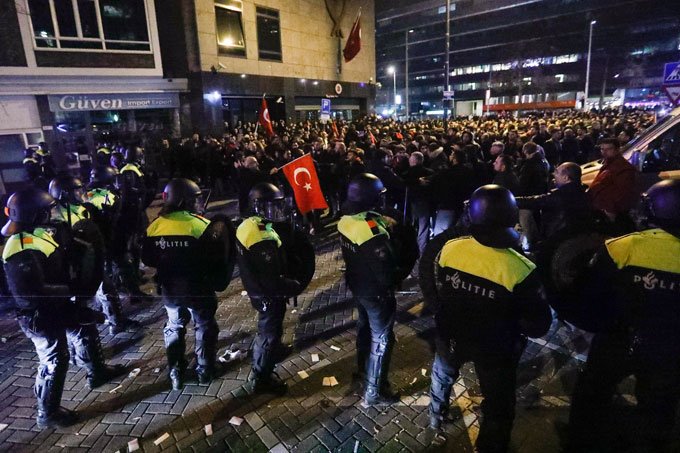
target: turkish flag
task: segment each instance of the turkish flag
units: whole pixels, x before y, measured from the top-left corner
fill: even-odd
[[[343,51],[344,59],[346,63],[350,61],[358,54],[361,49],[361,11],[359,14],[352,28],[347,41],[345,47]]]
[[[315,169],[314,162],[310,153],[294,160],[281,168],[294,191],[294,195],[297,206],[301,213],[304,214],[316,209],[327,209],[328,207],[320,186],[320,182]]]
[[[268,137],[272,137],[274,134],[269,114],[267,103],[265,98],[263,98],[260,112],[259,117],[259,122],[262,127],[265,131],[267,133]]]

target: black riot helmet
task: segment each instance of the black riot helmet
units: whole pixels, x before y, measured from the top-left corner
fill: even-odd
[[[490,184],[481,187],[474,191],[470,199],[469,207],[470,230],[473,237],[483,245],[496,248],[508,248],[518,245],[519,235],[515,228],[518,221],[518,209],[515,198],[509,190],[498,185]]]
[[[124,159],[126,163],[142,163],[144,158],[144,152],[142,147],[136,146],[132,146],[125,149]]]
[[[377,208],[382,205],[382,197],[386,190],[381,180],[373,174],[369,173],[363,173],[358,175],[350,181],[347,191],[347,196],[348,210],[359,212]]]
[[[125,160],[124,156],[121,152],[117,151],[112,153],[111,154],[110,161],[110,165],[115,168],[119,170],[125,165]]]
[[[249,200],[251,212],[255,215],[272,222],[282,222],[286,220],[285,198],[283,192],[274,184],[263,182],[255,185],[249,192]]]
[[[676,235],[680,230],[680,180],[663,180],[653,185],[643,196],[643,202],[649,222]]]
[[[61,204],[82,204],[83,202],[84,187],[82,181],[78,178],[68,175],[55,177],[49,184],[49,194]]]
[[[91,170],[90,175],[90,186],[96,188],[109,188],[114,186],[116,177],[118,173],[117,170],[110,166],[99,166]]]
[[[48,223],[51,215],[52,208],[56,205],[56,201],[51,195],[44,191],[34,188],[29,188],[17,192],[10,196],[6,204],[5,213],[10,220],[4,226],[1,231],[3,235],[8,237],[23,231],[31,231],[37,227]]]
[[[202,202],[201,198],[202,192],[200,188],[195,182],[185,178],[174,178],[168,182],[164,189],[163,194],[164,205],[163,209],[164,213],[183,210],[196,213],[202,209]]]

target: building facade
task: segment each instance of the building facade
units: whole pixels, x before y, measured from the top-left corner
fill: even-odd
[[[680,14],[676,2],[662,2],[651,0],[450,0],[449,87],[455,99],[455,114],[478,115],[489,112],[582,106],[585,91],[589,41],[592,45],[587,107],[617,105],[648,105],[667,101],[661,90],[664,63],[680,60]],[[446,0],[412,2],[403,0],[378,0],[376,4],[377,76],[381,86],[377,98],[377,110],[391,113],[397,105],[398,114],[441,115],[452,102],[443,100],[446,83]]]
[[[133,137],[145,139],[179,132],[180,94],[188,89],[188,79],[164,79],[156,16],[156,6],[152,0],[0,0],[0,87],[0,192],[9,192],[19,185],[23,176],[22,163],[24,148],[43,142],[47,143],[60,168],[75,168],[88,165],[96,142],[125,141]]]
[[[218,134],[238,123],[256,120],[262,97],[266,96],[272,120],[302,120],[317,117],[322,98],[331,98],[333,115],[352,118],[373,110],[375,70],[374,1],[358,0],[327,1],[319,0],[164,0],[158,10],[165,77],[189,78],[190,100],[182,110],[182,126],[185,131]],[[360,53],[347,64],[339,58],[358,11],[361,10],[362,41]],[[340,38],[331,35],[335,22],[344,36]]]

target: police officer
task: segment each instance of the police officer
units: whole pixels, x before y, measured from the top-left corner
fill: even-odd
[[[400,258],[397,254],[394,241],[396,237],[392,234],[396,221],[377,212],[386,188],[374,174],[364,173],[354,178],[348,185],[346,202],[343,207],[344,215],[338,224],[343,257],[346,265],[346,282],[354,297],[359,315],[356,340],[358,369],[358,376],[365,379],[364,406],[392,404],[398,400],[398,395],[392,392],[387,378],[392,351],[395,339],[393,331],[396,310],[395,287],[399,282]],[[412,261],[407,271],[414,265]]]
[[[139,252],[141,247],[140,241],[148,224],[148,220],[145,210],[147,206],[147,195],[142,168],[143,154],[142,147],[127,147],[124,156],[124,165],[120,168],[117,182],[120,191],[121,205],[121,213],[116,228],[122,242],[118,248],[119,252],[116,259],[119,264],[121,281],[123,286],[130,296],[130,302],[134,304],[149,301],[149,296],[140,290],[141,276],[139,267],[140,259]],[[117,153],[113,153],[111,159],[113,164]]]
[[[164,337],[171,382],[174,390],[183,388],[185,371],[187,364],[185,357],[185,337],[187,324],[193,319],[196,327],[195,351],[197,358],[196,372],[200,384],[209,384],[214,377],[218,334],[219,330],[215,317],[218,298],[206,277],[214,263],[204,258],[210,249],[203,239],[211,221],[197,214],[200,204],[201,190],[193,181],[182,178],[174,178],[166,186],[163,193],[164,204],[159,217],[150,224],[147,230],[142,255],[143,263],[157,269],[157,280],[168,316],[164,331]]]
[[[119,243],[114,226],[120,214],[120,200],[114,190],[115,179],[117,174],[116,170],[109,166],[96,167],[91,171],[88,189],[83,196],[83,201],[91,208],[90,213],[94,222],[96,223],[104,238],[106,248],[103,278],[95,296],[97,301],[102,307],[109,326],[109,331],[113,336],[131,327],[139,326],[137,322],[123,315],[119,293],[115,284],[117,267],[113,259],[114,253],[113,249],[117,247]]]
[[[249,192],[250,211],[254,214],[242,222],[237,229],[236,237],[237,254],[241,278],[250,298],[252,306],[258,311],[258,331],[254,342],[251,380],[253,392],[283,394],[287,390],[287,386],[274,371],[275,366],[285,349],[281,343],[286,304],[289,299],[301,293],[309,282],[314,271],[314,260],[313,249],[306,236],[297,231],[292,230],[286,220],[284,193],[272,183],[258,183]]]
[[[632,373],[636,378],[635,395],[637,399],[636,416],[631,432],[635,451],[671,451],[667,444],[675,421],[680,395],[680,232],[680,180],[666,180],[653,185],[643,197],[649,222],[654,228],[608,240],[592,261],[588,280],[584,286],[584,306],[598,306],[600,314],[585,367],[577,382],[574,392],[570,417],[570,451],[610,451],[611,444],[603,429],[610,426],[612,401],[618,383]]]
[[[33,148],[27,148],[24,152],[24,158],[22,162],[25,174],[25,181],[30,182],[41,176],[41,167],[38,158],[37,154]]]
[[[451,389],[458,377],[461,366],[468,361],[474,362],[484,400],[481,405],[483,416],[476,448],[481,452],[507,452],[514,417],[516,373],[518,362],[526,342],[526,336],[539,337],[546,333],[550,325],[551,317],[534,264],[515,250],[519,238],[514,228],[518,220],[518,209],[511,191],[496,185],[487,185],[479,188],[472,194],[469,205],[470,230],[471,235],[448,240],[435,260],[436,297],[435,304],[436,353],[433,365],[430,394],[430,426],[438,430],[448,414]]]
[[[3,252],[4,269],[10,291],[13,296],[17,318],[22,331],[34,343],[40,364],[34,389],[38,404],[37,423],[39,428],[70,425],[77,420],[76,414],[60,406],[69,359],[68,342],[74,345],[78,363],[86,368],[89,388],[98,387],[122,371],[121,367],[105,366],[96,324],[83,322],[89,313],[69,302],[72,294],[66,257],[63,249],[48,230],[44,228],[50,221],[51,210],[57,203],[48,193],[35,189],[25,189],[12,195],[7,202],[9,221],[2,229],[2,235],[9,237]]]
[[[87,209],[83,204],[84,185],[80,179],[69,175],[64,175],[53,179],[49,185],[49,194],[57,201],[57,205],[53,211],[53,220],[59,222],[65,222],[69,227],[73,227],[77,222],[90,218],[90,214]]]

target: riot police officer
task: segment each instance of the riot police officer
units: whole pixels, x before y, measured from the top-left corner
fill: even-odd
[[[199,384],[209,384],[214,377],[219,329],[215,317],[217,306],[216,289],[224,289],[232,275],[218,259],[213,258],[220,245],[210,240],[211,221],[198,214],[200,204],[201,190],[193,181],[182,178],[171,179],[163,191],[164,204],[159,216],[148,227],[142,254],[143,263],[158,270],[156,278],[168,316],[164,329],[164,337],[172,389],[179,390],[184,386],[184,375],[187,364],[185,357],[185,337],[187,324],[193,319],[196,327],[195,351],[197,358],[196,372]],[[217,288],[213,277],[217,271],[226,283]]]
[[[405,259],[407,253],[402,256],[397,252],[399,236],[396,221],[377,212],[386,188],[374,174],[364,173],[354,178],[348,185],[347,198],[343,208],[345,214],[338,223],[343,257],[346,265],[346,282],[354,297],[359,314],[356,343],[359,378],[365,378],[364,406],[392,404],[398,400],[398,395],[392,392],[387,377],[395,337],[393,331],[396,309],[395,288],[413,267],[417,254],[411,259]],[[411,242],[415,248],[415,233],[411,231]]]
[[[40,164],[38,160],[38,156],[36,152],[33,148],[28,148],[24,150],[24,159],[22,160],[22,164],[24,169],[25,181],[31,182],[40,177],[42,173]]]
[[[507,452],[514,417],[516,369],[526,342],[526,336],[539,337],[546,333],[550,325],[551,317],[534,264],[517,251],[518,235],[514,228],[518,220],[518,209],[511,191],[495,184],[479,187],[472,195],[469,203],[470,235],[447,241],[435,259],[434,282],[428,282],[430,287],[435,287],[436,300],[427,302],[435,304],[436,354],[432,369],[430,415],[430,426],[438,430],[448,414],[451,389],[458,377],[461,366],[468,361],[474,362],[484,400],[481,405],[483,416],[476,448],[481,452]]]
[[[48,188],[49,194],[58,202],[53,212],[53,221],[64,222],[70,227],[73,227],[77,222],[91,218],[87,208],[83,204],[84,185],[80,179],[69,175],[63,175],[51,180]]]
[[[141,240],[148,224],[148,220],[145,209],[148,205],[147,200],[147,191],[144,180],[144,174],[142,170],[143,150],[139,147],[129,147],[125,150],[124,159],[124,164],[119,170],[117,181],[120,193],[121,205],[121,213],[115,227],[122,241],[116,248],[118,252],[116,259],[119,265],[121,281],[125,291],[129,293],[131,303],[135,304],[149,300],[149,296],[140,290],[141,276],[139,267],[140,261],[139,252],[141,248]],[[114,166],[120,163],[114,162],[117,153],[112,153],[111,161]]]
[[[281,343],[286,304],[289,299],[300,294],[308,284],[314,274],[314,251],[306,235],[291,228],[286,216],[284,193],[272,183],[258,183],[249,191],[249,203],[252,216],[243,220],[236,232],[239,269],[244,286],[248,293],[252,305],[258,312],[258,329],[253,348],[252,373],[252,388],[254,392],[284,394],[288,386],[273,371],[285,348]]]
[[[69,359],[68,342],[73,344],[78,364],[85,367],[90,388],[98,387],[122,371],[122,367],[110,367],[105,365],[95,321],[96,313],[69,302],[73,293],[67,260],[63,249],[48,230],[44,228],[50,221],[51,210],[57,203],[48,193],[35,189],[25,189],[12,195],[7,202],[9,221],[2,229],[2,235],[9,237],[3,252],[3,262],[9,288],[14,300],[14,306],[19,324],[23,332],[34,343],[40,364],[34,389],[38,404],[37,423],[40,428],[69,425],[77,420],[76,414],[60,406]]]
[[[642,198],[649,222],[654,228],[608,240],[592,261],[583,293],[583,306],[598,306],[599,316],[593,330],[597,332],[593,339],[585,367],[577,382],[572,399],[570,418],[570,451],[610,451],[611,443],[604,430],[611,418],[610,411],[617,384],[632,373],[636,378],[635,395],[637,399],[636,416],[631,432],[635,451],[665,451],[673,428],[680,399],[680,300],[680,180],[666,180],[653,185]]]
[[[97,225],[104,239],[106,250],[104,260],[104,269],[102,282],[97,290],[96,299],[101,306],[107,318],[110,333],[114,335],[123,331],[130,327],[138,326],[137,322],[126,317],[122,314],[121,300],[115,283],[117,276],[117,266],[112,258],[115,254],[114,249],[120,245],[119,233],[113,228],[120,214],[120,200],[114,190],[115,179],[117,174],[116,170],[109,166],[96,167],[91,171],[88,189],[83,195],[82,200],[91,208],[89,212],[93,220]]]

